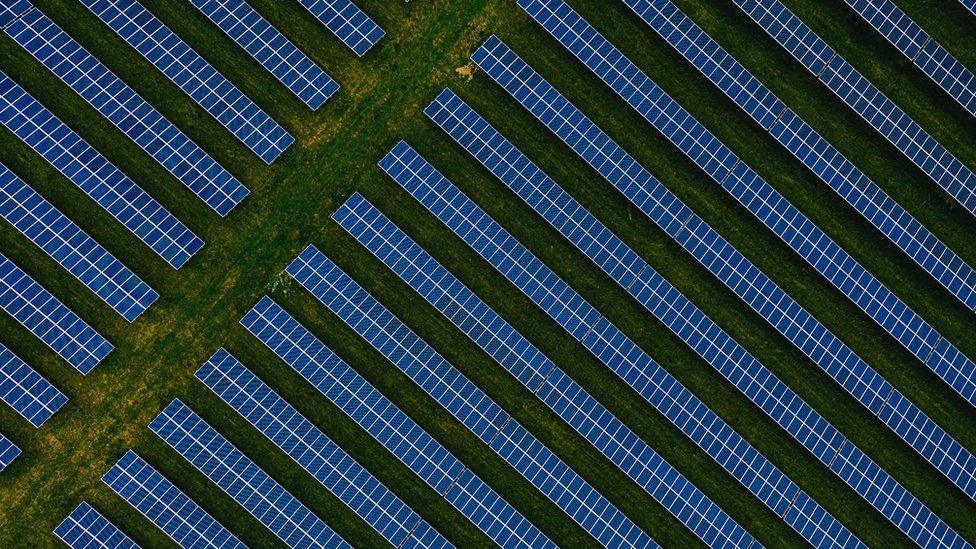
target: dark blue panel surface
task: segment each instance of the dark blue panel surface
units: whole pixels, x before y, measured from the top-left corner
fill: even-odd
[[[300,4],[316,17],[324,25],[339,38],[342,42],[359,56],[363,55],[386,34],[381,28],[367,15],[349,0],[299,0]]]
[[[0,398],[35,427],[39,427],[63,406],[68,400],[66,396],[5,346],[0,343]]]
[[[0,432],[0,472],[1,472],[20,455],[21,451],[13,442],[8,439]]]
[[[86,502],[82,502],[53,530],[56,536],[73,549],[139,549],[139,546]]]

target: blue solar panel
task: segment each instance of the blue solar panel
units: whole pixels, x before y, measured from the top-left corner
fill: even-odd
[[[608,320],[534,256],[449,181],[402,141],[381,162],[381,167],[403,187],[589,350],[605,365],[664,415],[758,498],[806,539],[815,545],[828,542],[859,547],[860,542],[825,510],[820,508],[814,513],[798,515],[794,507],[801,490],[796,485]],[[761,386],[750,387],[750,396],[761,390]],[[791,402],[785,402],[780,414],[785,413]]]
[[[272,300],[266,296],[240,320],[242,325],[338,407],[497,544],[504,547],[556,548],[555,544],[447,450]]]
[[[106,356],[112,351],[113,345],[6,257],[0,254],[0,307],[81,373],[87,374]]]
[[[975,15],[976,15],[976,0],[960,0],[964,7],[965,7]]]
[[[287,272],[437,401],[459,421],[603,545],[642,547],[657,545],[647,535],[467,378],[463,375],[313,246],[309,246],[288,267]]]
[[[260,431],[395,547],[453,547],[450,543],[377,479],[242,364],[226,350],[220,348],[196,373],[196,377]]]
[[[32,9],[5,30],[10,36],[164,167],[209,206],[221,215],[225,215],[250,192],[242,184],[107,68],[39,10]]]
[[[972,213],[976,214],[976,175],[947,150],[825,42],[778,0],[733,0],[739,7],[815,76],[929,176],[944,190]]]
[[[366,200],[357,192],[332,215],[336,221],[502,366],[546,404],[598,450],[667,509],[701,539],[711,546],[750,547],[755,539],[652,449],[541,352]]]
[[[976,458],[922,412],[919,408],[899,394],[889,383],[701,220],[696,218],[687,224],[690,236],[678,240],[697,259],[846,390],[970,496],[976,498]],[[646,292],[651,269],[642,259],[450,90],[445,90],[427,109],[427,114],[462,146],[632,295],[653,309],[652,295]],[[895,399],[902,404],[899,413],[893,413]],[[671,205],[681,204],[675,196]]]
[[[103,477],[103,482],[159,528],[184,549],[194,549],[200,547],[212,547],[220,549],[248,549],[239,540],[177,487],[133,451],[129,450]]]
[[[349,0],[299,0],[300,3],[347,46],[359,56],[363,55],[386,34],[381,28],[367,15]]]
[[[53,530],[56,536],[73,549],[137,549],[140,547],[108,520],[86,502],[82,502]]]
[[[351,548],[346,542],[303,504],[181,401],[175,398],[150,424],[150,429],[291,548],[318,547]]]
[[[21,451],[13,442],[8,439],[0,432],[0,473],[20,455]]]
[[[134,48],[264,161],[270,164],[294,141],[293,137],[136,0],[80,0],[83,4]]]
[[[6,75],[0,72],[0,122],[127,228],[174,268],[179,268],[203,246],[203,242],[184,225],[72,130]]]
[[[67,402],[68,398],[5,346],[0,343],[0,398],[35,427],[39,427],[45,422]]]
[[[0,5],[0,29],[4,28],[11,24],[15,19],[34,6],[27,0],[7,0]]]
[[[652,3],[648,0],[624,0],[627,4],[652,28],[817,176],[942,285],[970,308],[976,308],[976,272],[933,234],[906,211],[785,104],[670,2]]]
[[[191,0],[192,4],[196,7],[300,99],[315,111],[339,89],[339,85],[244,0]]]
[[[0,163],[0,214],[5,219],[128,321],[132,322],[159,297],[156,292],[110,253],[23,181]]]

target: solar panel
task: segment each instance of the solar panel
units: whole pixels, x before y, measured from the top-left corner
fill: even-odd
[[[359,56],[363,55],[386,34],[381,28],[367,15],[349,0],[298,0],[302,5],[345,44]]]
[[[754,538],[579,385],[387,218],[357,192],[333,214],[333,218],[346,230],[533,393],[607,458],[709,546],[749,547],[755,542]]]
[[[975,15],[976,15],[976,0],[960,0],[960,1],[963,5],[965,7]]]
[[[244,0],[190,0],[197,8],[293,93],[313,110],[317,109],[339,89],[338,84]]]
[[[742,10],[842,100],[931,178],[938,185],[968,210],[976,215],[976,175],[940,144],[789,10],[779,0],[733,0]]]
[[[133,451],[129,450],[103,477],[103,482],[159,528],[184,549],[211,547],[222,549],[246,549],[245,545],[171,482]]]
[[[0,122],[96,202],[174,268],[179,268],[203,246],[203,242],[184,225],[72,130],[6,75],[0,71]]]
[[[0,473],[19,456],[21,452],[18,447],[1,433],[0,434]]]
[[[776,96],[670,2],[652,3],[647,0],[624,0],[640,17],[801,162],[944,287],[970,308],[976,308],[976,272],[909,213],[905,210]]]
[[[23,181],[0,163],[0,215],[129,322],[133,321],[159,297],[156,292],[110,253]]]
[[[196,377],[351,509],[395,547],[453,547],[450,543],[377,479],[228,352],[220,348],[196,373]]]
[[[81,373],[87,374],[113,349],[113,345],[5,256],[0,253],[0,307]]]
[[[446,449],[279,306],[270,297],[266,296],[240,320],[242,325],[366,431],[494,542],[503,547],[556,548],[555,544]]]
[[[894,387],[740,254],[708,225],[698,218],[686,225],[689,236],[678,240],[689,252],[856,399],[965,492],[976,496],[976,458],[912,403],[895,391]],[[651,269],[640,257],[449,89],[441,93],[425,112],[482,164],[633,296],[653,310],[654,296],[647,292]],[[660,278],[656,285],[669,288],[665,293],[678,292]],[[904,412],[892,414],[895,400],[901,403]],[[681,204],[675,196],[671,205]],[[913,421],[902,421],[908,415]]]
[[[543,264],[449,181],[404,142],[400,142],[379,164],[397,182],[539,306],[605,365],[652,405],[744,486],[813,545],[819,545],[828,541],[841,545],[861,545],[857,538],[823,508],[809,514],[799,514],[795,505],[802,493],[795,484],[727,424],[554,273]]]
[[[73,549],[136,549],[140,547],[89,504],[83,501],[53,530],[56,536]]]
[[[243,185],[126,84],[39,10],[31,9],[5,30],[8,35],[49,69],[209,206],[221,215],[225,215],[250,192]]]
[[[0,343],[0,398],[35,427],[39,427],[44,423],[67,402],[68,398],[5,346]]]
[[[26,11],[32,8],[32,4],[27,0],[7,0],[2,4],[0,4],[0,29],[4,28],[11,24],[18,17]]]
[[[439,403],[459,421],[604,546],[656,547],[653,540],[483,392],[313,246],[309,246],[287,268],[287,272]]]
[[[846,0],[844,1],[904,55],[969,112],[976,117],[976,76],[890,0]]]
[[[265,162],[270,164],[294,141],[293,137],[142,5],[136,0],[80,0],[83,4],[210,114]]]
[[[303,504],[181,401],[175,398],[150,424],[150,429],[291,548],[318,547],[351,548],[346,542]]]

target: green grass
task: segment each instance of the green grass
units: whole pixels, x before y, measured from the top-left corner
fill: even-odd
[[[388,32],[386,39],[359,60],[292,0],[251,1],[344,86],[319,112],[312,113],[185,2],[145,1],[148,6],[293,134],[298,142],[268,168],[78,3],[37,0],[40,7],[244,182],[253,194],[226,219],[221,219],[8,38],[0,38],[0,66],[198,233],[208,244],[185,268],[176,273],[7,131],[0,131],[0,161],[23,177],[162,293],[160,301],[130,326],[11,228],[0,231],[3,251],[114,342],[117,350],[89,376],[81,377],[8,317],[0,326],[0,339],[70,396],[70,404],[38,431],[7,408],[0,409],[0,426],[26,453],[0,477],[0,546],[54,546],[50,530],[82,499],[87,499],[146,547],[168,544],[163,534],[99,482],[100,476],[126,450],[133,447],[251,546],[276,546],[277,540],[145,427],[173,397],[180,397],[355,545],[381,545],[382,539],[191,376],[215,349],[224,345],[456,544],[485,546],[489,540],[241,328],[236,321],[265,293],[269,293],[556,541],[569,547],[593,544],[587,535],[315,300],[279,273],[304,245],[314,242],[663,545],[696,545],[690,533],[328,219],[350,192],[360,191],[767,546],[799,546],[803,541],[383,174],[375,162],[403,137],[844,523],[872,546],[905,546],[907,540],[788,436],[426,119],[421,109],[448,84],[783,380],[971,542],[976,542],[976,507],[663,234],[491,82],[477,73],[470,81],[456,71],[486,36],[496,32],[729,240],[971,451],[976,451],[976,412],[836,291],[542,31],[510,0],[358,0]],[[772,184],[971,357],[976,357],[975,318],[788,154],[617,1],[570,0],[575,7]],[[675,0],[680,6],[801,115],[968,262],[976,265],[976,222],[726,0]],[[976,122],[838,0],[790,0],[786,3],[969,166],[976,169]],[[964,32],[973,20],[954,0],[899,0],[899,4],[971,68],[976,68],[976,35]]]

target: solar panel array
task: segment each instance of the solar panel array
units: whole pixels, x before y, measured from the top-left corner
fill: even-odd
[[[13,442],[8,439],[0,432],[0,473],[15,460],[20,455],[21,451]]]
[[[401,141],[381,162],[381,167],[399,184],[556,321],[606,366],[652,405],[753,494],[813,545],[828,543],[857,546],[861,544],[848,530],[769,461],[591,305],[543,264],[456,187],[405,143]]]
[[[171,482],[133,451],[129,450],[103,477],[103,482],[159,528],[184,549],[200,547],[213,547],[219,549],[246,549],[245,545]]]
[[[332,32],[349,48],[359,56],[363,55],[386,34],[381,28],[367,15],[349,0],[299,0],[300,4],[304,7]]]
[[[0,253],[0,307],[80,372],[86,375],[106,356],[112,351],[113,345],[5,256]]]
[[[754,543],[754,538],[627,427],[456,278],[357,192],[332,215],[336,221],[502,366],[636,483],[645,490],[709,546],[748,547]]]
[[[89,504],[83,501],[53,530],[56,536],[73,549],[136,549],[140,547]]]
[[[67,402],[68,398],[5,346],[0,343],[0,398],[35,427],[39,427],[44,423]]]
[[[976,76],[890,0],[844,0],[847,4],[938,85],[957,101],[971,114],[976,115]]]
[[[964,7],[965,7],[975,15],[976,15],[976,0],[960,0]]]
[[[159,296],[152,288],[21,179],[0,163],[0,215],[51,257],[126,320],[132,322],[148,308]]]
[[[492,540],[502,547],[556,548],[556,545],[483,481],[395,405],[343,361],[271,299],[266,296],[240,320],[242,325],[361,427]]]
[[[696,219],[688,237],[678,241],[715,274],[863,405],[971,497],[976,498],[976,458],[779,288],[736,251],[705,223]],[[656,294],[677,295],[677,290],[654,273],[648,264],[450,90],[446,90],[426,109],[428,115],[482,164],[599,266],[624,289],[654,312]],[[668,290],[649,291],[649,280],[655,280],[651,285]],[[681,204],[675,196],[673,204]]]
[[[242,364],[226,350],[220,348],[196,373],[196,377],[290,457],[395,547],[427,547],[434,548],[453,547],[450,543],[377,479]]]
[[[348,544],[310,510],[182,402],[175,398],[150,424],[150,429],[291,548],[319,547],[350,548]]]
[[[270,164],[295,141],[293,137],[157,18],[136,0],[80,0],[83,4],[126,41],[265,162]]]
[[[190,0],[193,4],[228,36],[244,49],[293,93],[313,110],[317,109],[339,89],[339,84],[327,74],[244,0]]]
[[[816,77],[906,156],[927,174],[943,189],[969,211],[976,214],[976,175],[947,150],[871,83],[778,0],[733,0],[740,8]]]
[[[5,74],[0,71],[0,122],[108,212],[173,267],[178,269],[203,246],[203,242],[184,225],[103,156]]]
[[[314,247],[309,245],[287,268],[287,272],[426,392],[599,542],[606,546],[656,547],[653,540],[475,385]]]
[[[243,199],[250,191],[189,138],[38,9],[30,9],[4,31],[77,93],[209,206],[221,215],[225,215]]]
[[[791,153],[890,240],[968,307],[976,309],[976,272],[933,234],[906,211],[777,97],[719,45],[670,2],[651,3],[647,0],[625,0],[626,4],[697,69],[757,122]]]

